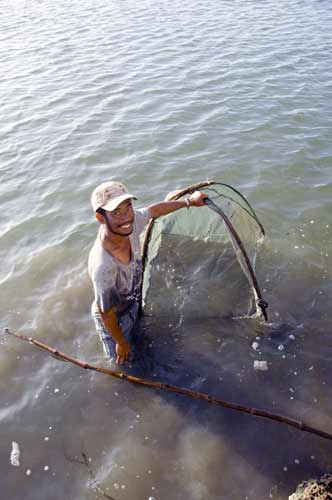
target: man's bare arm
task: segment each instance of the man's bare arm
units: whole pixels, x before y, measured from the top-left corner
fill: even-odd
[[[116,356],[117,354],[116,363],[121,364],[129,359],[131,349],[129,344],[125,338],[118,322],[117,316],[114,308],[113,308],[106,312],[102,312],[99,308],[100,315],[104,326],[107,331],[116,343]]]
[[[196,206],[204,206],[204,200],[207,196],[203,193],[198,191],[196,191],[187,198],[180,200],[175,200],[165,201],[155,204],[149,206],[148,208],[150,215],[154,219],[172,212],[185,207]]]

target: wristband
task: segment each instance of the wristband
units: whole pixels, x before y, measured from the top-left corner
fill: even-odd
[[[186,208],[189,209],[191,205],[190,199],[187,197],[188,198],[184,198],[185,204],[186,204]]]

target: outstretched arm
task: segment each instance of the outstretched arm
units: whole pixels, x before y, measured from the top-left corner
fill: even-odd
[[[175,200],[165,201],[155,204],[151,205],[148,207],[150,215],[154,219],[172,212],[182,208],[194,206],[198,207],[200,206],[204,206],[204,199],[208,196],[200,191],[195,191],[188,197],[181,200]]]

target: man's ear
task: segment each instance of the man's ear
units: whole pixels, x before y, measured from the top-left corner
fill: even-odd
[[[105,220],[103,215],[97,212],[95,214],[96,218],[100,224],[105,224]]]

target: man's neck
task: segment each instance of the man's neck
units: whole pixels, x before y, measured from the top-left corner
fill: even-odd
[[[100,238],[103,244],[105,243],[106,244],[115,248],[126,248],[130,242],[130,236],[123,235],[119,235],[111,231],[105,226],[104,225],[101,229],[100,234]]]
[[[118,235],[112,232],[107,228],[102,228],[100,234],[100,240],[104,249],[118,260],[125,264],[129,264],[131,257],[131,248],[130,237],[126,236]]]

